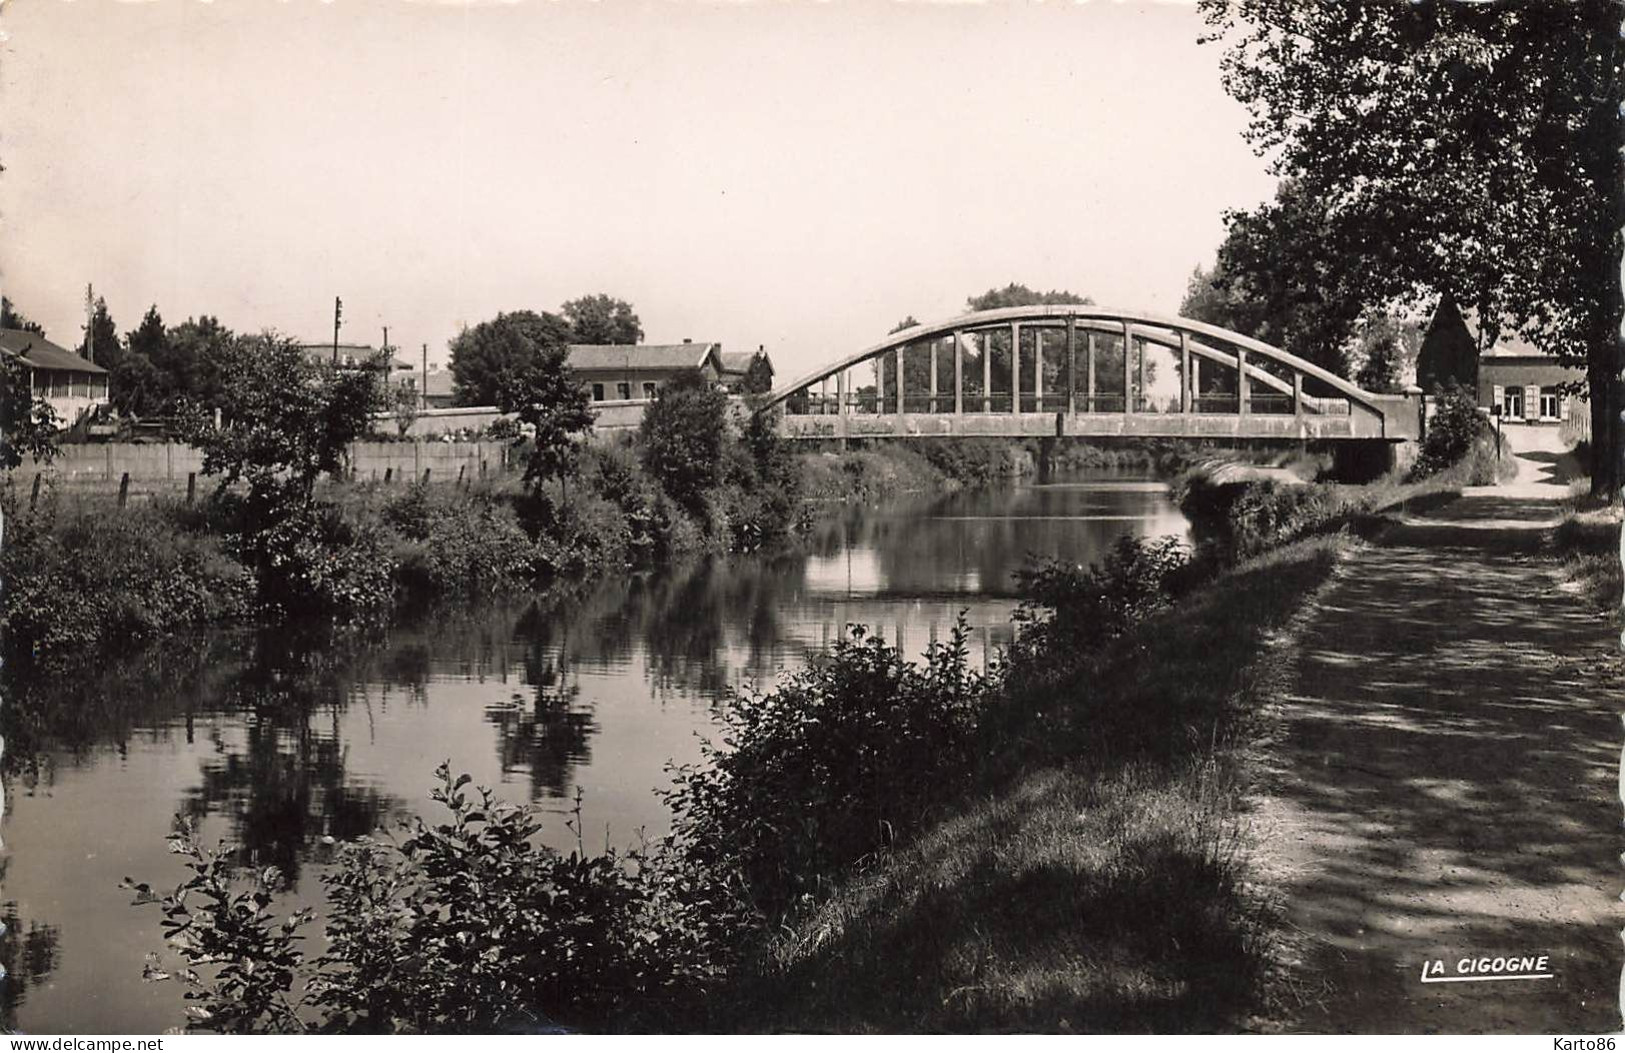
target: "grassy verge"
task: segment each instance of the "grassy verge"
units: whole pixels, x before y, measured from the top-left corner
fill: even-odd
[[[1060,679],[1005,699],[996,754],[985,757],[983,781],[948,817],[863,869],[773,944],[764,969],[729,993],[734,1027],[816,1031],[1201,1031],[1234,1029],[1261,1007],[1270,960],[1268,906],[1249,891],[1234,822],[1246,774],[1240,757],[1255,720],[1256,691],[1274,660],[1263,643],[1329,575],[1346,538],[1321,538],[1301,542],[1233,569]]]

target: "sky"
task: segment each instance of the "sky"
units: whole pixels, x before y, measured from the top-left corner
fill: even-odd
[[[962,312],[966,296],[1012,282],[1075,291],[1106,305],[1173,312],[1194,266],[1210,264],[1223,234],[1222,212],[1270,198],[1275,181],[1242,138],[1246,113],[1221,90],[1218,45],[1197,45],[1203,27],[1194,7],[1179,3],[635,2],[572,0],[456,4],[403,0],[5,0],[0,15],[0,289],[62,345],[81,341],[87,282],[128,332],[154,303],[168,324],[209,313],[236,330],[272,329],[315,342],[331,340],[333,297],[344,298],[344,341],[393,345],[442,363],[458,329],[511,309],[553,310],[572,297],[603,291],[633,303],[649,342],[720,341],[727,350],[769,349],[782,379],[871,345],[908,314],[926,323]]]

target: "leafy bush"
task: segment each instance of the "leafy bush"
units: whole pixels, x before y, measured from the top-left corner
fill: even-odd
[[[298,615],[341,616],[383,610],[393,599],[393,566],[378,530],[346,519],[337,506],[313,502],[283,510],[263,528],[241,538],[240,546],[245,562],[255,569],[260,606],[275,617]]]
[[[668,798],[678,839],[699,871],[733,876],[743,906],[773,921],[819,891],[845,868],[921,826],[938,802],[951,798],[953,786],[968,778],[985,681],[968,667],[967,632],[961,620],[946,645],[933,646],[923,666],[906,661],[896,649],[857,626],[824,657],[767,694],[735,693],[723,707],[724,733],[721,744],[705,744],[706,764],[678,769]]]
[[[170,630],[241,616],[250,608],[253,580],[240,564],[230,558],[217,541],[178,532],[160,511],[131,508],[112,516],[60,515],[53,504],[28,512],[7,501],[5,543],[0,550],[0,630],[10,648],[44,653],[70,647],[145,638]]]
[[[727,428],[726,421],[727,396],[709,385],[696,370],[687,370],[676,375],[660,389],[655,400],[646,407],[639,431],[644,468],[679,505],[696,514],[703,511],[705,495],[716,483]]]
[[[1361,510],[1338,486],[1327,484],[1292,484],[1273,479],[1248,479],[1214,484],[1201,474],[1188,477],[1181,486],[1180,507],[1205,543],[1228,560],[1243,559],[1304,536],[1336,527]]]
[[[1409,480],[1423,479],[1438,473],[1462,461],[1490,434],[1491,428],[1478,408],[1474,399],[1458,386],[1453,385],[1437,399],[1435,413],[1429,421],[1419,454],[1408,475]]]
[[[1082,655],[1123,634],[1151,614],[1169,605],[1181,587],[1181,579],[1192,567],[1192,554],[1178,537],[1146,538],[1123,536],[1100,562],[1086,569],[1079,565],[1051,559],[1024,568],[1016,573],[1021,600],[1012,617],[1018,628],[1018,637],[1010,652],[1011,668],[1022,671],[1040,662],[1050,667],[1071,667],[1067,657]]]
[[[670,1023],[718,974],[716,921],[664,849],[588,857],[579,849],[566,855],[538,845],[539,812],[497,800],[489,790],[464,791],[471,779],[441,765],[431,796],[448,814],[438,825],[416,820],[412,835],[398,845],[367,838],[342,846],[337,867],[323,877],[328,903],[325,953],[312,960],[298,949],[298,931],[312,915],[304,910],[279,921],[269,910],[279,880],[274,870],[259,871],[241,891],[226,847],[206,852],[184,830],[172,847],[188,857],[192,876],[164,899],[165,927],[186,965],[175,972],[189,988],[189,1028],[232,1033],[307,1030],[340,1033],[461,1033],[533,1031],[586,1026],[635,1029]],[[126,880],[141,904],[159,901],[149,886]],[[149,979],[170,978],[159,961],[148,968]]]
[[[532,584],[538,571],[536,550],[511,508],[483,494],[470,498],[452,493],[437,496],[427,484],[418,483],[383,508],[382,520],[405,540],[394,547],[397,580],[411,593],[489,593]]]

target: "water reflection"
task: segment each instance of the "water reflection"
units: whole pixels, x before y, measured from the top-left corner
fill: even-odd
[[[319,893],[310,872],[325,863],[325,838],[345,839],[424,811],[431,772],[443,759],[505,793],[561,807],[582,786],[585,833],[625,844],[641,829],[658,836],[668,820],[654,790],[668,784],[665,766],[699,759],[698,736],[711,733],[719,698],[741,683],[768,684],[861,621],[915,654],[946,635],[962,611],[970,626],[973,661],[987,662],[1009,638],[1014,574],[1031,552],[1088,563],[1123,533],[1186,533],[1186,524],[1156,485],[1098,482],[1022,487],[844,511],[821,524],[801,552],[734,561],[704,560],[659,574],[619,574],[577,591],[423,611],[385,627],[359,632],[214,633],[18,679],[10,667],[0,731],[5,736],[6,844],[0,855],[0,886],[9,910],[1,960],[18,978],[4,988],[17,1026],[43,1031],[162,1031],[179,1019],[178,992],[140,982],[142,956],[162,944],[154,915],[133,910],[115,886],[126,873],[163,885],[179,876],[163,842],[177,812],[197,819],[204,837],[238,841],[245,861],[279,866],[296,901]],[[558,825],[543,835],[562,848],[575,837]]]

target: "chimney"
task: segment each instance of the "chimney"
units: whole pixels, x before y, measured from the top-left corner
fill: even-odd
[[[693,342],[691,338],[685,337],[682,342],[685,344],[690,344]]]

